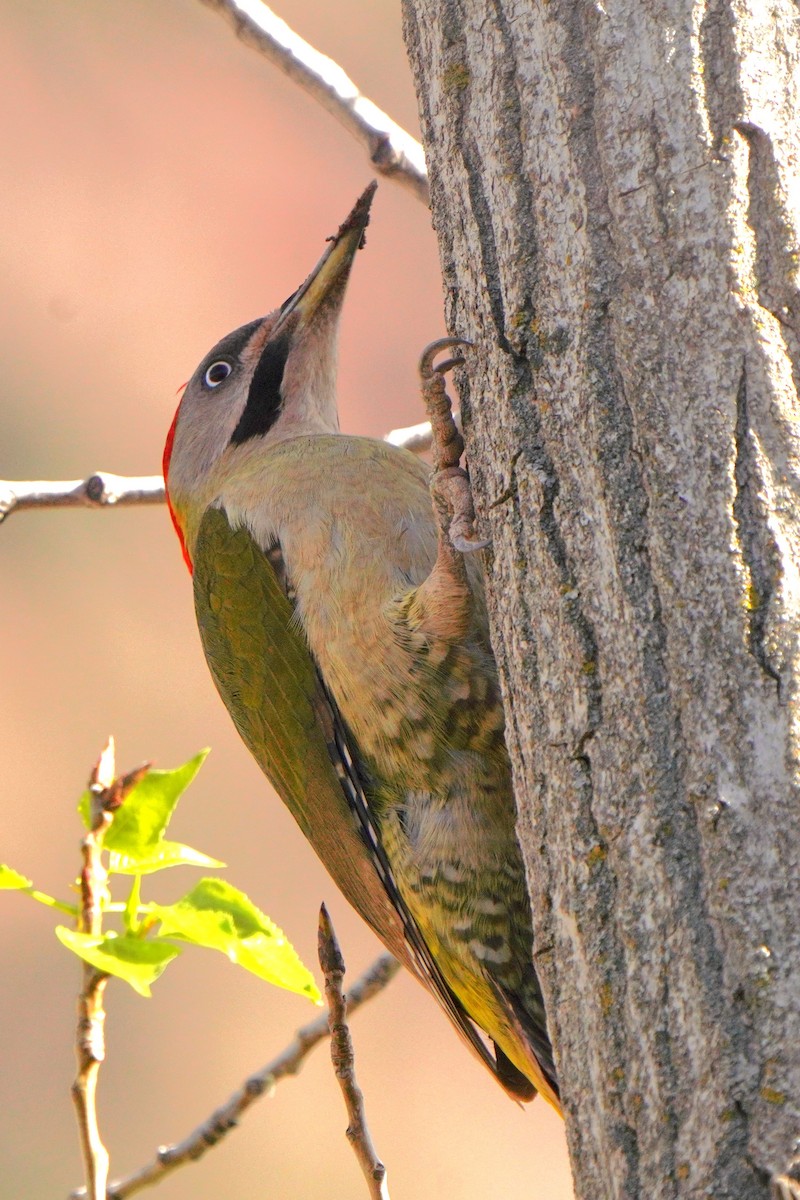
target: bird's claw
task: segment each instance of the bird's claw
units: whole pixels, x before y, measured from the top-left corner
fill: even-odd
[[[435,497],[442,502],[451,515],[446,535],[454,549],[462,553],[470,553],[486,548],[489,544],[489,540],[479,538],[475,532],[475,517],[469,478],[465,470],[457,465],[437,471],[431,479],[431,489]]]
[[[789,1163],[784,1173],[772,1176],[770,1183],[770,1192],[771,1200],[800,1200],[800,1155]]]
[[[471,553],[485,549],[490,545],[490,539],[481,539],[474,536],[472,538],[460,537],[455,534],[451,525],[450,535],[450,539],[454,548],[462,554]]]
[[[447,349],[457,346],[469,346],[473,344],[465,339],[457,337],[444,337],[431,342],[423,351],[419,361],[419,372],[422,379],[430,379],[433,374],[443,374],[458,365],[463,365],[464,359],[460,355],[449,359],[435,368],[433,362],[437,355]]]
[[[458,355],[447,359],[432,368],[432,373],[443,376],[448,372],[458,366],[464,365],[465,360],[462,356]]]

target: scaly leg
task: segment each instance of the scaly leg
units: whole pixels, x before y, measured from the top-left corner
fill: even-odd
[[[441,499],[449,512],[448,522],[450,539],[454,547],[463,554],[485,548],[490,542],[477,538],[474,527],[475,517],[472,496],[467,473],[459,464],[464,450],[463,438],[455,423],[452,412],[452,402],[447,392],[444,375],[454,367],[463,364],[464,358],[457,354],[434,367],[434,358],[444,350],[455,346],[471,344],[462,339],[449,337],[432,342],[423,352],[419,365],[423,399],[431,425],[434,472],[431,483],[434,500]],[[436,506],[441,527],[440,507]]]
[[[431,425],[434,468],[430,486],[438,536],[437,558],[431,573],[416,592],[415,617],[427,633],[454,641],[467,635],[472,615],[472,596],[462,554],[485,548],[489,542],[476,537],[474,507],[467,473],[459,464],[465,445],[453,417],[451,400],[446,390],[444,374],[465,360],[457,355],[434,367],[434,358],[443,350],[468,343],[456,338],[444,338],[429,345],[422,354],[419,366],[423,399]]]

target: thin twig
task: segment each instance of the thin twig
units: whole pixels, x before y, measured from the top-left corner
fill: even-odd
[[[265,1095],[271,1096],[278,1081],[299,1072],[311,1050],[329,1036],[328,1015],[324,1014],[297,1032],[294,1039],[278,1056],[249,1078],[216,1110],[199,1126],[182,1141],[173,1145],[159,1148],[154,1161],[120,1181],[112,1182],[108,1189],[107,1200],[124,1200],[147,1187],[155,1185],[177,1168],[198,1159],[236,1127],[241,1116],[256,1100]],[[347,998],[347,1011],[349,1016],[385,988],[398,972],[400,964],[390,955],[384,954],[375,961],[353,986]],[[70,1200],[85,1200],[87,1192],[82,1188],[71,1192]]]
[[[432,429],[429,420],[421,423],[406,427],[401,427],[390,431],[384,435],[383,440],[392,445],[418,455],[428,454],[432,447]],[[456,428],[459,433],[463,433],[461,414],[459,410],[453,409],[451,415]]]
[[[84,480],[72,481],[26,481],[0,480],[0,523],[14,512],[37,508],[78,507],[105,508],[129,505],[157,504],[165,501],[164,482],[162,476],[125,477],[106,472],[96,472]],[[385,437],[384,441],[422,455],[430,448],[431,440],[430,424],[425,423],[390,431]]]
[[[332,1062],[345,1102],[348,1118],[347,1136],[353,1148],[367,1182],[372,1200],[389,1200],[386,1170],[376,1151],[367,1125],[363,1094],[356,1081],[353,1046],[347,1022],[347,1005],[342,988],[345,966],[342,954],[324,903],[320,910],[318,938],[319,962],[324,975],[326,1000],[328,1004]]]
[[[105,1024],[104,995],[109,976],[84,960],[82,967],[83,986],[78,1001],[78,1021],[76,1033],[76,1054],[78,1071],[70,1092],[75,1106],[87,1187],[81,1191],[90,1200],[106,1200],[109,1156],[100,1136],[96,1103],[96,1092],[99,1069],[105,1058],[104,1028]],[[115,777],[115,740],[110,737],[90,775],[90,828],[81,843],[83,863],[80,879],[81,899],[79,914],[79,929],[93,937],[101,937],[103,916],[108,898],[108,875],[102,856],[104,839],[117,811],[133,788],[149,770],[149,763],[119,777]]]
[[[96,472],[83,480],[69,481],[0,481],[0,523],[15,511],[33,508],[73,507],[106,507],[163,503],[165,498],[164,483],[162,476],[126,477],[104,472]]]
[[[377,171],[409,187],[425,205],[429,205],[427,169],[421,144],[360,92],[356,85],[336,62],[318,51],[298,35],[261,0],[201,0],[209,7],[216,9],[229,21],[241,41],[260,52],[295,81],[346,127],[367,149],[372,164]]]
[[[99,1134],[96,1103],[96,1091],[99,1068],[105,1057],[104,1027],[105,1017],[103,1002],[108,976],[85,961],[82,965],[83,986],[78,1002],[78,1021],[76,1033],[76,1053],[78,1072],[71,1089],[77,1119],[86,1180],[86,1193],[90,1200],[105,1200],[109,1164],[109,1156]],[[81,901],[79,926],[82,931],[96,937],[101,936],[104,902],[107,897],[107,873],[102,858],[103,840],[114,816],[114,810],[105,803],[108,789],[114,787],[114,741],[110,738],[90,776],[91,812],[90,829],[82,841]]]

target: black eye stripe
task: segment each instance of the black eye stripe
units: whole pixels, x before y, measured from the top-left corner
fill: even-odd
[[[281,407],[280,391],[285,367],[291,344],[291,336],[288,331],[266,344],[252,378],[245,408],[231,438],[232,444],[239,444],[252,437],[266,434],[278,418]]]

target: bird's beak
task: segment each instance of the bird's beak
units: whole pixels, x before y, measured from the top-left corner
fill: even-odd
[[[371,203],[378,184],[374,181],[369,184],[335,235],[328,239],[330,244],[317,265],[302,285],[283,306],[275,323],[270,331],[270,341],[289,324],[295,327],[308,325],[324,302],[342,297],[356,252],[365,244],[365,231],[369,221]]]

